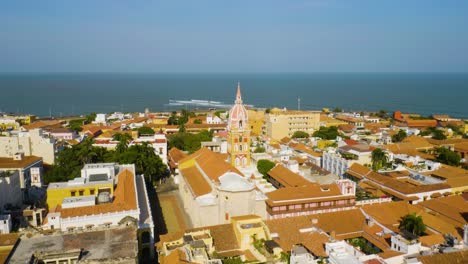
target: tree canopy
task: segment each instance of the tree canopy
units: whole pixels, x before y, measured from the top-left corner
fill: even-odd
[[[273,168],[274,168],[276,164],[269,160],[262,159],[257,162],[257,170],[265,177],[266,177],[268,172]]]
[[[156,133],[155,132],[152,128],[143,126],[143,127],[138,128],[138,135],[141,136],[152,136]]]
[[[404,140],[407,136],[407,134],[404,130],[400,129],[397,134],[392,135],[392,142],[400,142]]]
[[[415,214],[417,213],[412,213],[402,217],[400,220],[399,228],[402,230],[406,230],[406,231],[419,236],[425,233],[426,227],[423,221],[422,216]]]
[[[455,166],[459,166],[461,162],[461,156],[457,153],[449,149],[442,147],[436,149],[436,153],[437,155],[436,159],[437,161],[448,165]]]
[[[319,137],[323,139],[330,140],[334,140],[339,134],[338,129],[336,126],[332,126],[330,127],[320,127],[320,129],[314,132],[313,135],[315,137]]]
[[[183,132],[176,133],[170,136],[168,140],[169,140],[168,145],[169,149],[173,147],[193,153],[201,148],[201,142],[208,141],[212,141],[212,133],[208,131],[204,130],[196,134],[189,133]]]
[[[144,174],[147,181],[154,182],[167,175],[167,166],[162,161],[160,157],[156,155],[153,147],[147,143],[135,145],[128,147],[129,137],[132,138],[127,134],[115,134],[114,139],[119,141],[115,150],[110,150],[100,147],[93,146],[94,141],[88,138],[79,144],[59,152],[56,162],[45,174],[45,178],[46,182],[50,182],[67,181],[80,176],[80,172],[84,165],[88,163],[113,162],[121,164],[135,164],[136,174]]]
[[[386,152],[379,148],[377,148],[373,150],[371,155],[372,165],[372,169],[376,171],[380,170],[381,169],[387,164],[388,160],[388,156]]]
[[[301,131],[297,131],[293,133],[292,138],[308,138],[310,136],[307,132]]]

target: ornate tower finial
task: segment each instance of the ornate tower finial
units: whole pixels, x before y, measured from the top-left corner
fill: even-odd
[[[238,104],[242,104],[242,99],[240,86],[240,82],[238,80],[237,92],[236,96],[236,100],[235,103]]]

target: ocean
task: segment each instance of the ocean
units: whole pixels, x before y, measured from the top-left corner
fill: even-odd
[[[206,100],[229,104],[233,103],[238,80],[241,84],[244,103],[264,108],[273,107],[297,109],[300,97],[300,108],[304,110],[320,110],[325,107],[330,108],[340,107],[345,110],[356,111],[377,111],[381,109],[391,112],[397,110],[425,115],[438,114],[447,114],[453,117],[468,118],[468,73],[453,74],[399,73],[323,73],[303,74],[279,73],[257,74],[125,74],[110,73],[108,74],[96,73],[26,74],[21,73],[9,74],[0,74],[0,111],[47,116],[61,116],[83,114],[92,112],[103,113],[118,111],[128,112],[143,111],[146,107],[153,111],[170,111],[188,107],[181,105],[169,105],[169,100]]]

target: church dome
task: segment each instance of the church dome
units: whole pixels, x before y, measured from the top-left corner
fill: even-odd
[[[229,113],[228,126],[228,130],[244,130],[244,128],[248,128],[248,114],[242,100],[240,87],[240,83],[238,83],[237,92],[236,98],[234,106],[230,109]]]

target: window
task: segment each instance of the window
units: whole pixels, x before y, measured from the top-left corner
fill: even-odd
[[[79,190],[79,196],[83,196],[84,194],[84,190]]]
[[[161,146],[159,149],[159,154],[163,154],[163,148]]]
[[[76,196],[76,191],[71,191],[71,196]]]
[[[94,189],[90,189],[90,195],[94,195],[95,194],[95,190]]]

